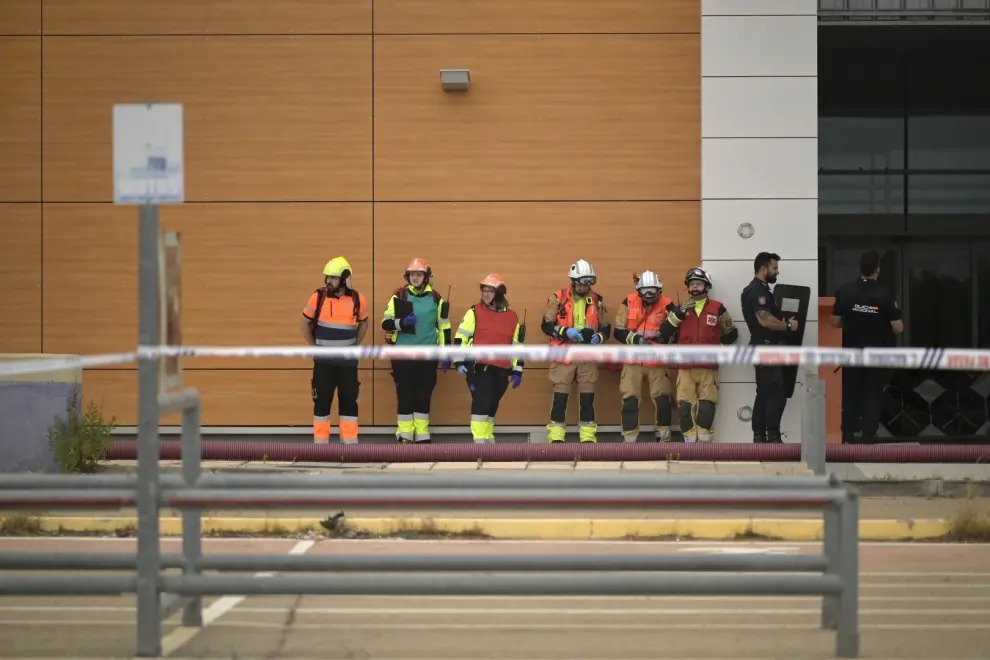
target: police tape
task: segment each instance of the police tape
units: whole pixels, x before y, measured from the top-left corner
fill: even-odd
[[[699,363],[725,365],[872,367],[876,368],[981,371],[990,371],[990,350],[931,348],[869,348],[865,349],[810,347],[757,346],[752,345],[718,346],[647,345],[637,346],[611,345],[434,346],[424,347],[384,345],[336,347],[309,346],[235,347],[193,346],[142,346],[134,353],[128,353],[0,362],[0,377],[123,364],[137,360],[156,360],[166,357],[195,358],[332,358],[344,360],[510,360],[519,358],[529,362],[588,362],[610,364],[661,362],[671,366]]]

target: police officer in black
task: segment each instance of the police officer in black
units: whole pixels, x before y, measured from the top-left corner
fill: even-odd
[[[742,311],[751,336],[750,345],[776,345],[784,343],[785,333],[798,331],[799,321],[793,318],[785,319],[775,302],[770,286],[776,282],[779,272],[779,254],[761,251],[754,260],[754,278],[743,290],[741,296]],[[755,366],[756,390],[751,423],[756,443],[782,443],[780,426],[787,399],[782,366]]]
[[[842,329],[842,347],[847,348],[890,347],[895,346],[895,335],[903,332],[902,314],[890,290],[878,282],[880,270],[880,254],[876,251],[867,251],[860,258],[860,278],[841,287],[836,291],[831,326]],[[875,441],[880,420],[881,398],[887,374],[883,369],[864,367],[842,367],[842,438],[844,443],[871,443]]]

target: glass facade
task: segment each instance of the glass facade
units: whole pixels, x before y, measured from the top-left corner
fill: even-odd
[[[882,250],[881,280],[893,289],[905,315],[905,331],[900,343],[911,346],[990,348],[990,84],[983,82],[990,67],[990,26],[940,27],[819,27],[819,219],[820,287],[824,296],[858,275],[858,256],[866,249]],[[885,436],[990,437],[990,374],[900,372],[893,374],[885,396],[883,418]]]

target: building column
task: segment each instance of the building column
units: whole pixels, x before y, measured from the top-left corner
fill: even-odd
[[[753,277],[752,259],[763,250],[781,255],[779,283],[810,286],[812,298],[804,344],[818,345],[817,126],[817,0],[702,0],[702,261],[714,279],[713,296],[724,303],[740,328],[740,343],[750,342],[741,312],[740,291]],[[748,418],[755,394],[755,377],[752,365],[722,366],[720,397],[715,432],[717,442],[747,442],[753,439]],[[786,442],[800,442],[802,403],[797,394],[788,401],[782,426]]]

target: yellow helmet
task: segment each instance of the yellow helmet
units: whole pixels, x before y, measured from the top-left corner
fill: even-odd
[[[331,277],[339,277],[344,279],[354,274],[349,263],[344,257],[335,257],[326,264],[323,270],[323,275]]]

